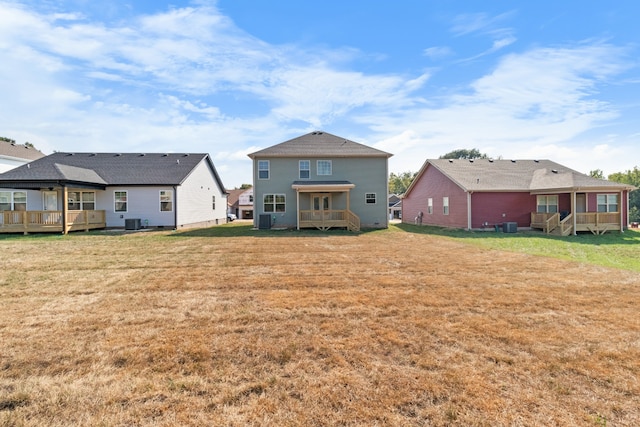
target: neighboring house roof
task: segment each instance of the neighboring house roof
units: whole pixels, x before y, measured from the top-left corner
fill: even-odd
[[[549,160],[529,160],[455,159],[431,159],[426,161],[406,192],[408,194],[427,168],[431,166],[437,169],[464,190],[469,192],[492,191],[498,192],[515,191],[528,191],[532,192],[549,191],[566,191],[574,189],[595,189],[611,190],[623,188],[631,190],[636,187],[592,177],[581,173]]]
[[[322,156],[329,157],[391,157],[392,154],[340,137],[321,131],[315,131],[250,154],[249,158],[280,157],[318,157]]]
[[[240,195],[246,191],[246,189],[233,189],[231,190],[227,190],[228,194],[227,199],[227,204],[230,206],[237,205],[239,200]]]
[[[36,160],[45,156],[42,152],[34,148],[29,147],[25,145],[17,144],[15,142],[11,142],[0,140],[0,157],[5,157],[9,158],[20,159],[29,161]]]
[[[155,185],[180,185],[203,159],[209,164],[222,191],[226,191],[208,154],[180,153],[55,153],[4,173],[0,175],[0,186],[17,186],[47,182],[64,183],[79,183],[102,187],[106,185],[117,186]]]

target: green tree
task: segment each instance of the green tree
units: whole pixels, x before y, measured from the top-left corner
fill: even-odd
[[[604,172],[600,169],[597,169],[590,171],[589,174],[591,177],[600,179],[604,179]]]
[[[485,154],[481,153],[478,149],[474,148],[475,149],[458,149],[445,154],[439,157],[441,159],[485,159],[489,157]]]
[[[0,141],[8,142],[11,143],[15,143],[15,140],[5,137],[0,137]]]
[[[391,173],[389,177],[389,191],[390,193],[399,195],[404,194],[417,174],[417,172],[407,172],[409,171],[398,174]]]
[[[243,183],[242,185],[241,183],[240,189],[243,189],[244,190],[252,188],[252,185],[251,184]]]
[[[632,170],[628,170],[624,172],[613,173],[608,176],[608,180],[631,185],[640,188],[640,170],[637,166]],[[640,189],[637,189],[630,192],[629,197],[629,222],[640,222]]]

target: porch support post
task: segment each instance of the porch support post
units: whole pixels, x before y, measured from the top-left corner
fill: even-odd
[[[624,205],[623,200],[624,192],[622,189],[620,192],[619,202],[620,218],[620,233],[624,232],[624,212],[623,207]]]
[[[572,233],[573,235],[577,235],[576,226],[577,228],[577,222],[576,201],[576,192],[575,190],[571,192],[571,208],[572,216],[573,228]]]
[[[62,188],[63,190],[62,212],[62,234],[65,235],[67,234],[67,220],[68,206],[67,202],[68,198],[68,188],[64,184]]]
[[[296,189],[296,225],[298,232],[300,229],[300,209],[299,196],[300,192],[299,189]]]

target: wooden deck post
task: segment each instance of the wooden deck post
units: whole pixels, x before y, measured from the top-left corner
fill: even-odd
[[[66,186],[63,186],[63,191],[62,212],[62,234],[65,235],[68,233],[67,226],[68,202],[67,204],[68,198],[68,190]]]

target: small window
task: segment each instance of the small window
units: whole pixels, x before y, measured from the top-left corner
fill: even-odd
[[[597,208],[598,212],[618,212],[618,194],[597,194]]]
[[[127,191],[115,191],[114,194],[114,211],[117,212],[127,212],[127,202],[128,204],[127,195]]]
[[[443,197],[443,214],[445,215],[449,215],[449,197]]]
[[[214,194],[212,197],[212,210],[214,210],[215,212],[216,206],[216,199]]]
[[[173,192],[169,190],[160,190],[160,211],[163,212],[169,212],[173,211]]]
[[[317,175],[332,175],[332,161],[330,160],[318,160],[317,163]]]
[[[253,195],[249,195],[249,202],[252,203],[253,203],[254,200]]]
[[[270,162],[267,160],[259,160],[258,163],[258,179],[265,180],[269,179],[269,172]]]
[[[428,214],[433,214],[433,200],[432,198],[428,198],[428,202],[427,211]]]
[[[299,178],[302,179],[309,179],[310,177],[310,161],[308,160],[300,160],[299,163]]]
[[[558,195],[538,195],[537,198],[537,213],[558,213]]]
[[[13,197],[14,205],[13,210],[18,211],[26,211],[27,209],[27,192],[17,191],[13,193]]]
[[[376,204],[376,193],[365,193],[365,203],[368,204]]]

